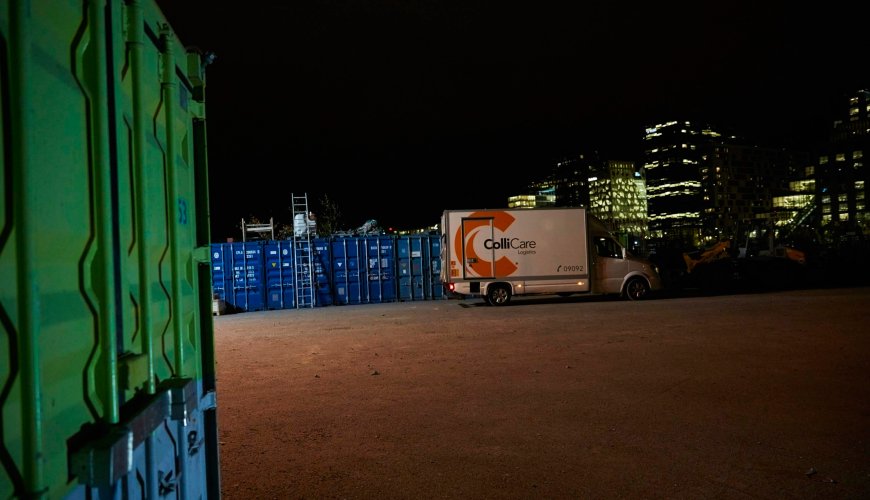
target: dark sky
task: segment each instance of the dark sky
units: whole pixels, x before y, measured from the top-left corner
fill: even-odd
[[[314,209],[324,193],[337,204],[349,229],[374,218],[384,227],[413,228],[434,224],[444,209],[502,207],[516,186],[548,170],[560,158],[595,149],[614,159],[637,159],[645,126],[675,119],[706,121],[766,145],[803,146],[825,138],[835,107],[847,93],[869,86],[866,32],[854,7],[827,2],[723,2],[526,2],[519,4],[497,2],[385,0],[310,0],[248,2],[249,7],[232,7],[201,0],[157,1],[183,43],[216,53],[216,60],[207,70],[207,106],[213,241],[242,236],[237,227],[242,217],[290,223],[291,193],[306,194]]]

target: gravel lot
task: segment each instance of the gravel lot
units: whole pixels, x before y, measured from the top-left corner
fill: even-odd
[[[731,295],[665,297],[638,302],[607,298],[553,298],[517,299],[508,307],[488,307],[479,300],[443,300],[243,313],[215,317],[222,492],[225,499],[308,498],[459,498],[870,499],[870,288],[840,288]]]

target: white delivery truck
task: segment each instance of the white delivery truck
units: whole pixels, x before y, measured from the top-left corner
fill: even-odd
[[[634,256],[621,245],[599,220],[582,208],[538,208],[523,209],[445,210],[441,222],[441,280],[447,293],[464,297],[483,297],[488,304],[498,306],[509,304],[512,296],[536,294],[555,294],[565,296],[575,294],[615,294],[633,300],[638,300],[663,287],[657,268],[649,261]]]

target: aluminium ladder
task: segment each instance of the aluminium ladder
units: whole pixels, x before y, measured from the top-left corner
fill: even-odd
[[[316,298],[315,289],[315,275],[312,259],[313,253],[311,227],[309,223],[309,209],[307,199],[307,193],[300,196],[291,193],[292,202],[293,230],[292,240],[294,263],[294,287],[296,308],[309,307],[314,307]]]

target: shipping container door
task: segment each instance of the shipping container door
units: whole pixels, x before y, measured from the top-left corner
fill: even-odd
[[[312,246],[311,263],[314,271],[315,303],[316,306],[326,306],[333,305],[335,300],[333,294],[333,278],[331,274],[331,246],[329,238],[316,238],[310,241]]]
[[[353,237],[343,237],[332,240],[331,245],[332,276],[335,304],[360,304],[368,301],[367,288],[367,267],[361,263],[361,259],[365,258],[365,243],[361,237],[351,236]]]
[[[365,238],[365,244],[367,255],[366,260],[368,268],[369,288],[369,294],[370,302],[376,303],[385,302],[392,302],[397,300],[397,284],[395,278],[395,238],[391,236],[375,236]]]
[[[265,269],[264,254],[264,244],[260,241],[231,243],[232,255],[230,261],[233,274],[232,297],[228,299],[227,306],[238,312],[260,311],[265,309],[265,290],[264,273]]]
[[[233,277],[232,268],[231,264],[232,248],[229,243],[215,243],[210,245],[212,266],[211,269],[213,298],[222,300],[226,303],[228,296],[232,297]]]
[[[429,250],[428,261],[430,265],[427,275],[429,279],[429,289],[431,292],[431,298],[436,300],[444,298],[443,289],[440,277],[441,273],[441,238],[439,234],[429,235]]]
[[[398,257],[399,300],[427,300],[426,286],[427,281],[424,270],[424,263],[427,259],[428,245],[423,246],[423,236],[399,236],[397,241]]]
[[[411,264],[410,257],[411,253],[410,240],[405,236],[398,236],[396,239],[396,258],[397,274],[398,296],[399,300],[403,301],[412,299],[413,295],[413,289],[410,268]]]
[[[0,498],[218,498],[220,493],[217,445],[210,244],[208,225],[208,171],[205,150],[204,67],[200,55],[185,49],[154,2],[83,2],[46,0],[0,2],[0,197],[0,388]]]
[[[288,240],[271,240],[264,243],[264,258],[266,289],[266,309],[287,309],[295,307],[294,266],[292,242]]]

